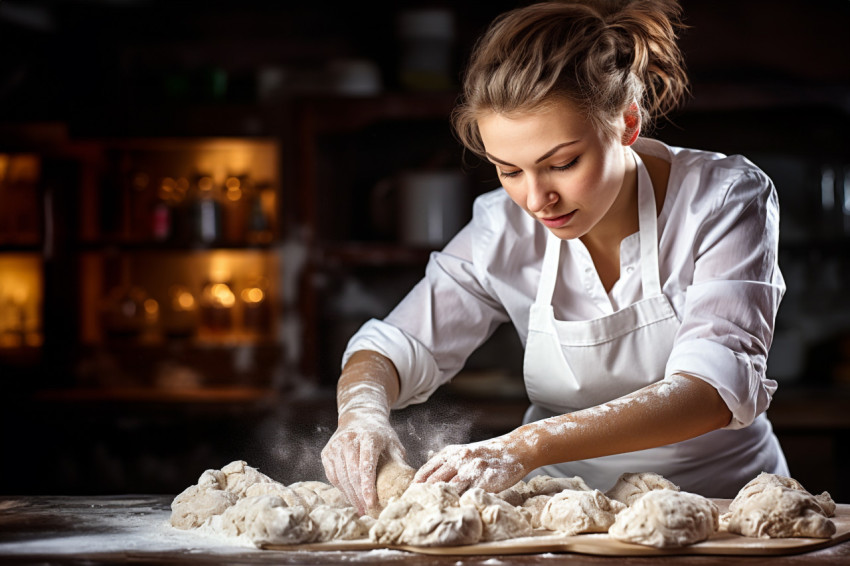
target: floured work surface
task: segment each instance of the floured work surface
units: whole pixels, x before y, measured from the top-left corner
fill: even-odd
[[[626,556],[689,555],[783,555],[803,553],[827,547],[850,539],[850,504],[838,504],[831,520],[835,523],[836,532],[830,539],[808,538],[751,538],[719,531],[706,541],[679,548],[662,549],[617,541],[606,534],[583,534],[572,536],[564,536],[541,530],[537,536],[519,538],[464,546],[444,547],[426,547],[379,545],[367,539],[287,546],[279,545],[267,545],[263,547],[270,550],[300,550],[333,551],[371,550],[383,548],[435,555],[490,555],[533,554],[555,552],[567,552],[593,555]],[[724,512],[728,507],[730,500],[713,500]]]

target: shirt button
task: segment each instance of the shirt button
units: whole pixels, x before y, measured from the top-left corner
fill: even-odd
[[[635,270],[634,266],[629,266],[626,268],[626,272],[630,274],[631,273]]]

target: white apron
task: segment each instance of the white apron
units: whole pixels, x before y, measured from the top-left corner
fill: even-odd
[[[549,232],[537,296],[530,310],[528,335],[524,360],[524,379],[531,405],[525,415],[525,423],[598,405],[630,393],[662,379],[680,322],[661,288],[659,268],[656,203],[650,178],[640,158],[632,151],[637,166],[638,182],[639,233],[643,298],[634,304],[601,318],[583,321],[555,321],[552,300],[559,271],[562,241]],[[766,416],[762,414],[747,428],[735,430],[717,430],[687,441],[651,449],[542,467],[535,472],[555,476],[581,476],[590,486],[604,491],[611,487],[622,473],[648,471],[658,473],[685,489],[709,497],[733,497],[743,485],[762,471],[788,475],[787,465]]]

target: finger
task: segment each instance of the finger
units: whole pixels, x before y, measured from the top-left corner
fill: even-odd
[[[438,454],[429,460],[415,473],[413,481],[419,483],[426,482],[431,475],[444,464],[444,458]]]
[[[358,509],[359,513],[363,514],[365,510],[364,504],[361,496],[359,492],[359,477],[357,461],[359,456],[359,447],[355,447],[357,450],[346,450],[346,454],[342,461],[342,474],[345,479],[343,483],[344,487],[343,491],[352,506]],[[351,456],[355,454],[358,456]]]
[[[454,466],[444,465],[436,470],[430,475],[426,481],[427,483],[446,482],[451,481],[458,477],[458,471]]]
[[[378,454],[373,445],[361,445],[361,449],[359,465],[359,470],[360,486],[366,510],[378,507],[378,497],[376,485],[376,466],[378,458]]]

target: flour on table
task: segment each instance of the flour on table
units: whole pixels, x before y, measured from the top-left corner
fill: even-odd
[[[658,474],[650,472],[641,472],[639,473],[625,473],[621,475],[613,487],[606,492],[606,496],[629,506],[641,496],[650,491],[662,489],[667,489],[675,491],[680,491],[679,487],[662,476]]]
[[[520,509],[512,505],[495,495],[476,487],[468,490],[460,498],[460,504],[473,507],[478,510],[481,517],[483,530],[480,541],[496,541],[533,535],[533,530],[528,518]]]
[[[639,498],[629,507],[617,514],[615,521],[608,531],[611,537],[618,540],[660,548],[670,548],[681,547],[708,539],[718,528],[719,513],[716,504],[697,494],[666,489],[649,491]]]
[[[627,507],[618,501],[610,499],[599,490],[587,491],[564,490],[548,499],[540,513],[539,523],[543,528],[567,535],[574,535],[584,533],[606,533],[615,521],[617,515]]]

